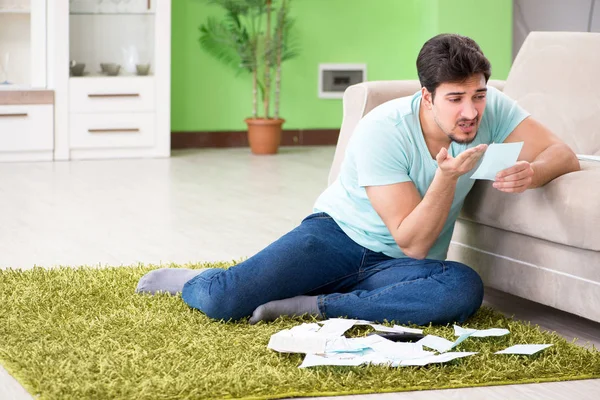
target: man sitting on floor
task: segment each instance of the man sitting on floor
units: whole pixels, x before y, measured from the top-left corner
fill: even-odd
[[[441,34],[424,43],[417,59],[417,70],[422,89],[412,96],[392,100],[374,109],[360,121],[349,143],[339,177],[316,201],[313,212],[297,227],[249,259],[229,269],[159,269],[146,274],[138,283],[137,292],[182,292],[183,301],[212,318],[228,320],[251,316],[250,323],[273,320],[280,316],[310,314],[321,318],[342,317],[423,325],[463,322],[480,307],[483,297],[483,284],[477,273],[465,264],[445,260],[457,216],[474,181],[470,178],[478,161],[490,143],[524,142],[518,163],[497,175],[493,186],[503,192],[516,193],[541,186],[559,176],[580,169],[576,155],[547,129],[533,119],[514,101],[495,88],[486,86],[491,73],[490,63],[473,39],[453,34]]]

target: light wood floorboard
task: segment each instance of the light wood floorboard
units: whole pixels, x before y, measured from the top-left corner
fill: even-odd
[[[139,263],[162,264],[241,259],[252,255],[297,225],[311,210],[315,199],[326,186],[334,147],[284,147],[278,156],[253,157],[246,148],[175,151],[170,159],[21,163],[0,164],[0,268],[30,268],[35,265],[50,267],[61,265],[129,265]],[[583,381],[357,396],[348,398],[375,399],[596,399],[600,390],[600,380]],[[548,330],[554,330],[570,339],[577,337],[584,344],[600,346],[599,324],[493,290],[487,289],[485,302],[509,315],[536,323]],[[0,366],[0,400],[31,400],[30,395]]]

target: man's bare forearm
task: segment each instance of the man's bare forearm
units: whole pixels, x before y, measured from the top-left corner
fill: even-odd
[[[580,170],[580,165],[576,155],[566,144],[558,143],[550,146],[545,150],[539,154],[531,164],[531,166],[534,172],[530,188],[536,188],[544,185],[557,177],[567,173]]]
[[[404,219],[398,228],[394,237],[403,251],[406,255],[413,258],[422,259],[426,257],[430,249],[438,238],[446,222],[455,194],[457,178],[445,177],[438,168],[432,182],[424,197],[414,210]]]

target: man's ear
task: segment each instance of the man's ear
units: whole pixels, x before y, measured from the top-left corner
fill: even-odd
[[[433,106],[433,97],[432,93],[428,91],[425,87],[422,87],[421,92],[422,90],[422,102],[426,109],[431,110]]]

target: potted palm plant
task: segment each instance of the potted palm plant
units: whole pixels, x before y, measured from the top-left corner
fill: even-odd
[[[251,74],[253,84],[252,105],[252,116],[244,120],[248,127],[248,140],[253,154],[273,154],[277,152],[280,144],[283,119],[279,116],[281,81],[281,64],[297,55],[290,36],[293,21],[289,14],[291,0],[205,0],[220,7],[225,11],[225,16],[221,19],[210,17],[200,27],[200,43],[202,48],[217,59],[241,73]],[[273,112],[271,112],[271,103],[273,103]],[[259,93],[261,104],[259,108]]]

